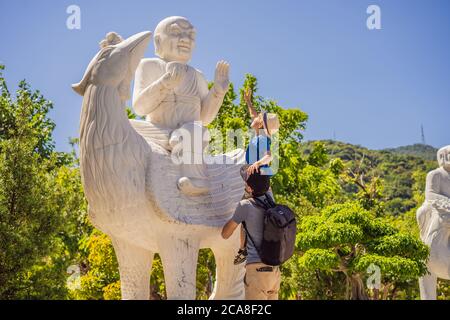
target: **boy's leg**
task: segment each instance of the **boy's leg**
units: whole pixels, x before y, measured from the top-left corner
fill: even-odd
[[[240,245],[239,252],[238,250],[236,257],[235,255],[234,263],[235,265],[243,263],[246,259],[247,255],[246,246],[246,238],[244,229],[242,225],[241,224],[240,235]]]
[[[242,225],[240,227],[240,247],[241,249],[245,249],[246,246],[245,239],[246,238],[244,229]]]

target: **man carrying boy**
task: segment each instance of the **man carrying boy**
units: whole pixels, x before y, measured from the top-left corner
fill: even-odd
[[[279,129],[280,125],[277,115],[273,113],[262,112],[258,113],[252,103],[252,92],[250,88],[247,88],[244,92],[244,98],[252,120],[251,125],[251,129],[254,130],[255,135],[250,141],[246,151],[247,174],[251,174],[257,172],[270,178],[273,174],[273,170],[269,165],[272,160],[271,143],[272,134],[276,133]],[[234,264],[239,264],[245,261],[248,253],[245,247],[245,234],[243,229],[241,226],[241,245],[234,260]],[[251,197],[251,193],[245,192],[243,199]],[[271,190],[268,190],[269,194],[273,197]]]
[[[254,198],[257,198],[262,201],[267,201],[268,192],[270,187],[270,176],[264,175],[257,171],[249,173],[247,166],[243,166],[241,170],[241,175],[246,183],[245,191],[251,195],[251,198],[241,200],[238,205],[232,218],[224,226],[222,230],[222,237],[227,240],[241,223],[245,225],[249,241],[246,242],[246,249],[248,253],[246,264],[246,274],[244,279],[246,300],[277,300],[281,277],[280,271],[278,266],[270,266],[263,263],[258,252],[262,242],[265,210],[256,205]]]

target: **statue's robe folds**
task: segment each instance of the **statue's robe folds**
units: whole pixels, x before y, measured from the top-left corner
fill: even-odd
[[[166,72],[167,63],[163,60],[158,58],[150,58],[148,59],[143,59],[137,69],[135,77],[133,100],[133,106],[137,114],[141,116],[145,116],[147,121],[156,128],[171,131],[179,128],[184,124],[196,121],[202,121],[201,116],[201,104],[209,92],[207,81],[201,72],[186,64],[186,72],[180,84],[172,89],[168,89],[158,81]],[[146,91],[141,98],[140,103],[135,103],[137,98],[140,94]]]

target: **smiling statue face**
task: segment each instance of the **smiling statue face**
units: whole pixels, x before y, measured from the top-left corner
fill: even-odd
[[[450,172],[450,146],[447,146],[440,149],[437,154],[439,165],[445,169],[445,170]]]
[[[191,23],[186,18],[180,17],[169,17],[159,23],[155,31],[155,43],[156,55],[168,62],[174,61],[186,63],[191,59],[192,53],[195,46],[195,30]]]

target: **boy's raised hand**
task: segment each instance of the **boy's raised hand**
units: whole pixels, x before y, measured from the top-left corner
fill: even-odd
[[[252,90],[251,88],[247,88],[244,90],[243,97],[246,103],[250,114],[253,119],[259,115],[253,105],[252,100]]]
[[[247,174],[250,175],[254,173],[255,172],[259,172],[259,164],[256,162],[254,163],[247,168]]]
[[[252,102],[251,95],[252,97],[252,92],[251,88],[246,88],[244,91],[244,99],[247,104],[251,104]]]

